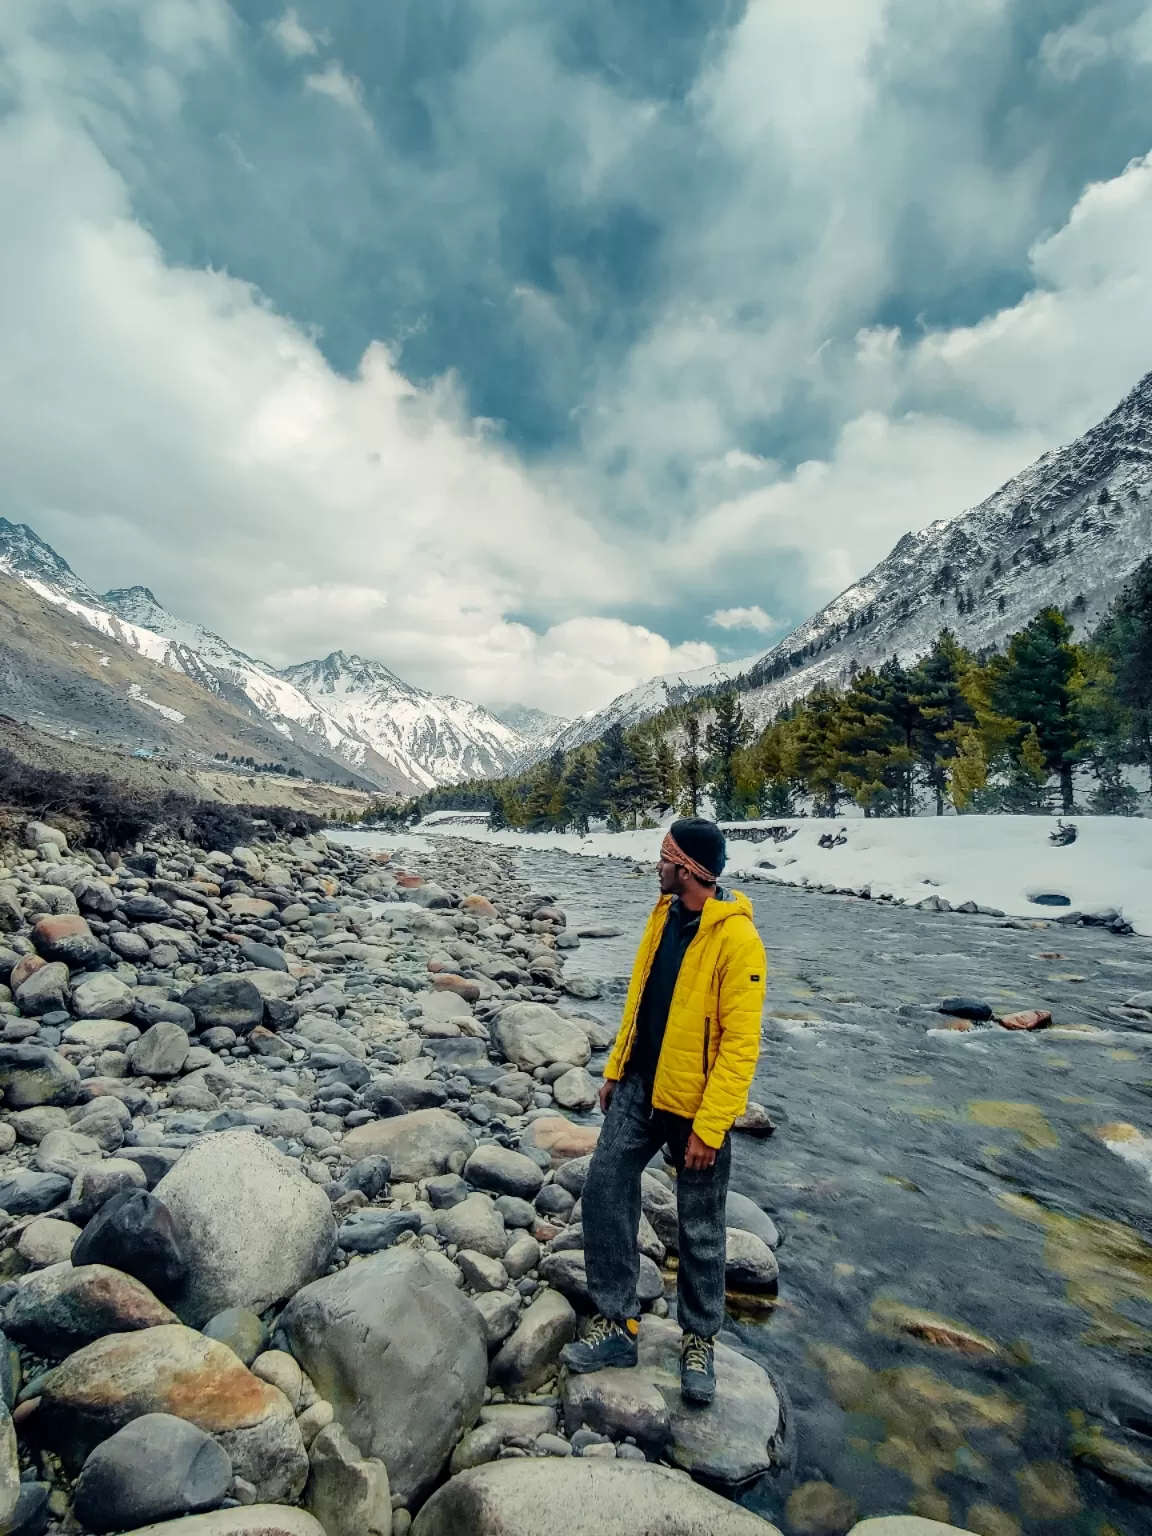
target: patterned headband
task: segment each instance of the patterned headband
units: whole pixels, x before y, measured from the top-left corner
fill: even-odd
[[[717,880],[716,875],[684,852],[669,832],[665,835],[661,847],[661,859],[682,866],[699,881],[706,885],[715,885]]]

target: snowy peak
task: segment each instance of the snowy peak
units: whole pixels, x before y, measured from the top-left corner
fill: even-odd
[[[57,592],[87,603],[99,603],[97,596],[72,570],[65,560],[61,557],[26,524],[13,524],[0,516],[0,570],[27,582],[36,582]]]
[[[331,653],[325,658],[292,665],[284,669],[280,674],[311,695],[365,694],[380,690],[407,697],[421,696],[421,691],[405,683],[383,664],[338,650]]]

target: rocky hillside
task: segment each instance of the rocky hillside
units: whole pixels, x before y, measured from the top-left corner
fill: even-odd
[[[852,672],[896,655],[910,662],[926,652],[943,626],[950,627],[964,644],[976,650],[997,645],[1046,605],[1062,607],[1082,633],[1094,627],[1134,569],[1152,551],[1152,373],[1103,421],[1066,447],[1049,452],[971,511],[904,536],[884,560],[760,658],[702,672],[656,679],[623,695],[599,713],[572,723],[558,743],[570,747],[599,738],[614,721],[629,726],[733,678],[753,719],[761,722],[820,683],[841,684]]]
[[[504,772],[528,753],[530,740],[486,711],[461,700],[437,697],[405,684],[381,664],[335,655],[281,672],[243,652],[209,629],[171,614],[143,585],[97,594],[32,529],[0,519],[0,569],[30,589],[42,602],[37,642],[14,646],[22,655],[22,670],[11,686],[11,710],[48,728],[88,733],[101,711],[90,706],[85,685],[51,682],[41,674],[37,650],[60,651],[47,635],[59,614],[61,629],[69,628],[65,616],[99,632],[106,643],[97,648],[110,656],[121,648],[178,674],[255,724],[260,751],[249,746],[234,755],[277,761],[319,778],[341,777],[396,793],[410,793],[438,784]],[[151,745],[149,734],[128,727],[117,737],[130,747]],[[189,724],[178,744],[195,751],[197,711],[184,712]],[[198,748],[203,755],[233,748],[204,740]],[[115,700],[112,715],[118,721],[125,715],[121,700]],[[121,660],[118,672],[135,664]]]
[[[665,1174],[645,1181],[641,1408],[623,1421],[589,1378],[561,1376],[558,1356],[588,1304],[577,1203],[597,1128],[571,1119],[594,1105],[597,1085],[586,1066],[612,1034],[571,1004],[598,989],[564,966],[577,941],[560,910],[516,882],[507,852],[447,845],[416,866],[336,846],[319,836],[214,851],[159,837],[126,858],[75,852],[56,827],[28,823],[24,847],[0,850],[0,1022],[0,1244],[4,1273],[0,1304],[12,1390],[0,1398],[0,1523],[11,1532],[43,1531],[48,1511],[77,1532],[131,1531],[174,1519],[173,1536],[427,1536],[538,1530],[515,1514],[525,1506],[611,1510],[615,1532],[691,1528],[748,1536],[774,1529],[708,1489],[738,1486],[783,1464],[781,1407],[768,1372],[732,1347],[717,1345],[720,1380],[739,1379],[710,1409],[684,1411],[675,1388],[680,1331],[668,1318],[659,1264],[678,1244],[675,1195]],[[730,1195],[729,1280],[745,1297],[774,1291],[776,1227],[756,1203]],[[463,1513],[480,1488],[487,1513],[481,1522]],[[375,899],[405,899],[378,916]]]

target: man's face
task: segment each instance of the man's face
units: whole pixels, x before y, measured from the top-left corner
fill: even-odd
[[[680,865],[662,858],[658,863],[659,888],[662,895],[676,895],[680,893],[684,871]]]

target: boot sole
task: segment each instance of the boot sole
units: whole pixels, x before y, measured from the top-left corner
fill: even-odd
[[[696,1390],[685,1387],[682,1383],[681,1394],[684,1401],[695,1406],[709,1406],[715,1399],[716,1393],[715,1386],[708,1390]]]
[[[593,1374],[606,1369],[633,1368],[638,1364],[638,1352],[621,1352],[620,1357],[590,1361],[582,1361],[578,1359],[570,1359],[561,1354],[560,1363],[574,1374]]]

